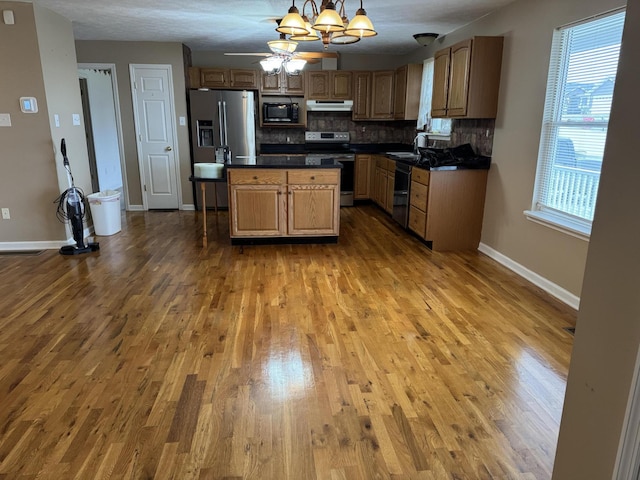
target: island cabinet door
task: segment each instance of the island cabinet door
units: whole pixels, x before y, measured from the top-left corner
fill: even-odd
[[[288,235],[294,235],[331,236],[339,234],[340,193],[338,184],[328,185],[288,185]]]
[[[286,232],[286,217],[284,193],[284,186],[278,185],[253,185],[239,184],[230,186],[230,204],[231,212],[230,219],[231,237],[264,236],[283,236]]]

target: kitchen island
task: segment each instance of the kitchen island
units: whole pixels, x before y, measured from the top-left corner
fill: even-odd
[[[229,212],[231,244],[284,243],[336,243],[339,235],[340,211],[340,176],[342,165],[331,158],[314,158],[302,156],[260,156],[256,157],[236,157],[226,166],[229,195]]]

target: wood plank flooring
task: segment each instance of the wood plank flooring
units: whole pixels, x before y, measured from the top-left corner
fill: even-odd
[[[100,252],[69,258],[50,250],[36,256],[0,256],[0,479],[263,479],[267,480],[472,479],[550,479],[573,337],[562,328],[574,326],[576,313],[479,253],[434,253],[403,231],[374,206],[341,209],[341,241],[336,245],[229,246],[227,212],[209,216],[209,245],[204,250],[198,212],[128,212],[123,219],[123,232],[100,238]]]

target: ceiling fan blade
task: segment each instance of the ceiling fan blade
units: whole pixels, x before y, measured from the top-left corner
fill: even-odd
[[[233,56],[269,56],[273,55],[272,53],[260,52],[252,52],[254,53],[247,52],[243,52],[241,53],[224,53],[224,55]]]
[[[338,58],[339,56],[337,52],[295,52],[293,56],[307,60],[313,59],[330,58]]]

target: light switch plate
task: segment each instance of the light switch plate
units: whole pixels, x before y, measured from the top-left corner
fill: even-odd
[[[58,114],[54,114],[54,122],[56,127],[60,127],[60,118]]]
[[[186,124],[186,118],[184,116],[180,116],[179,119],[179,125],[181,126],[185,126]]]
[[[80,115],[78,114],[72,114],[72,122],[74,126],[80,126]]]
[[[0,114],[0,127],[10,127],[11,125],[11,119],[10,114],[6,113],[8,114]]]

